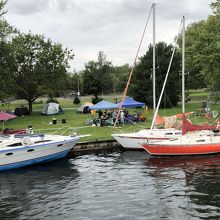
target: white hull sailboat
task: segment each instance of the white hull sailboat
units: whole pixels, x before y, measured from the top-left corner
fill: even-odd
[[[51,161],[59,159],[66,157],[69,152],[75,145],[79,139],[79,137],[75,136],[76,137],[57,135],[41,135],[34,134],[30,135],[11,135],[0,140],[0,171],[18,168]]]
[[[144,150],[142,144],[147,142],[148,143],[156,143],[164,140],[168,140],[172,138],[176,138],[182,135],[181,131],[173,128],[170,129],[151,129],[153,130],[147,129],[143,129],[137,132],[129,133],[118,134],[114,134],[112,135],[114,139],[118,141],[125,149],[134,150]]]
[[[154,126],[155,119],[157,115],[158,110],[167,78],[170,68],[175,50],[175,46],[173,52],[167,72],[166,77],[157,107],[157,110],[156,108],[156,104],[155,83],[155,4],[153,4],[153,36],[153,108],[155,113],[151,128],[152,129],[144,129],[137,132],[130,133],[112,134],[112,137],[118,141],[125,149],[134,150],[144,150],[142,144],[146,142],[147,140],[147,143],[156,143],[161,141],[166,140],[172,139],[180,137],[182,133],[180,130],[172,128],[162,129],[155,129]],[[184,109],[185,107],[185,97],[186,96],[182,95],[183,98],[182,103]],[[185,93],[184,88],[184,80],[183,78],[182,85],[182,91],[183,95]],[[184,64],[183,66],[182,73],[184,79]],[[183,64],[184,62],[184,55],[183,56]],[[183,29],[185,28],[184,26]],[[184,50],[183,53],[184,54]]]

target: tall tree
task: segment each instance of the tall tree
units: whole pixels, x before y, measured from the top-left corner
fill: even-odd
[[[2,17],[5,13],[6,15],[5,5],[6,7],[7,0],[0,0],[0,17]]]
[[[68,83],[67,87],[70,92],[75,92],[76,95],[78,91],[79,92],[80,92],[81,95],[82,93],[82,79],[81,74],[79,71],[78,73],[74,72],[73,73],[69,73],[68,76],[69,80],[68,78]]]
[[[6,99],[12,94],[12,90],[10,90],[11,86],[9,85],[13,82],[11,82],[11,74],[14,68],[14,62],[13,49],[11,44],[11,40],[14,35],[18,33],[18,30],[10,25],[4,18],[4,14],[7,12],[4,10],[6,3],[6,1],[2,0],[0,2],[0,85],[1,83],[0,92],[0,100],[2,100]]]
[[[93,94],[97,100],[99,94],[100,95],[107,92],[113,88],[113,83],[112,70],[111,66],[112,66],[111,62],[108,61],[105,55],[101,50],[98,55],[98,61],[89,61],[89,62],[85,64],[85,69],[83,75],[83,80],[84,92],[88,94]]]
[[[212,8],[215,15],[220,15],[220,0],[215,0],[215,1],[211,3],[211,8]]]
[[[136,66],[133,76],[132,82],[129,91],[129,95],[138,100],[144,102],[149,106],[152,107],[153,102],[152,83],[152,60],[153,48],[151,44],[148,50],[144,56],[140,58],[139,62]],[[178,97],[180,92],[179,77],[179,71],[181,70],[180,63],[181,57],[180,59],[180,55],[177,51],[174,56],[169,75],[167,83],[165,88],[165,92],[161,103],[161,107],[167,107],[176,106],[178,102]],[[156,58],[156,98],[158,101],[163,84],[172,53],[173,47],[172,45],[168,45],[164,42],[160,42],[156,44],[157,57]]]
[[[186,65],[188,70],[190,74],[190,80],[195,87],[197,88],[202,86],[203,87],[207,86],[211,91],[220,91],[220,61],[219,63],[220,57],[220,21],[219,6],[220,2],[218,0],[211,4],[213,9],[214,15],[210,15],[207,20],[202,21],[194,23],[187,27],[186,34]]]
[[[202,48],[198,48],[199,43],[195,41],[200,38],[203,39],[204,37],[204,33],[205,21],[200,21],[191,24],[187,27],[186,34],[186,40],[185,38],[186,46],[186,53],[185,57],[186,65],[186,72],[188,72],[189,73],[188,78],[188,88],[194,89],[198,89],[205,88],[207,85],[207,81],[205,80],[205,76],[201,73],[202,67],[204,64],[200,62],[198,62],[198,57],[199,57],[202,50]],[[181,48],[182,46],[182,36],[179,36],[179,40],[178,42]]]
[[[127,81],[130,70],[130,68],[128,64],[125,64],[121,66],[116,66],[112,67],[113,75],[113,92],[116,93],[123,92],[123,89],[124,91],[126,85],[126,81]]]
[[[67,70],[69,67],[69,60],[74,58],[74,54],[73,56],[72,50],[68,50],[67,48],[63,49],[61,44],[57,43],[53,43],[50,39],[45,40],[45,38],[42,47],[43,50],[42,53],[39,53],[39,61],[36,66],[37,71],[42,73],[43,74],[42,79],[44,80],[43,84],[43,88],[44,94],[48,95],[51,101],[53,100],[53,97],[56,97],[60,95],[66,90],[67,90],[68,76]]]
[[[63,81],[66,77],[66,68],[68,68],[68,60],[73,58],[72,52],[67,49],[63,50],[61,44],[54,44],[49,40],[45,40],[45,37],[41,35],[33,35],[30,33],[26,34],[20,34],[14,38],[12,44],[13,44],[15,61],[15,71],[13,72],[14,92],[20,98],[24,99],[28,101],[29,108],[30,114],[32,111],[32,104],[40,95],[47,94],[51,96],[55,94],[53,93],[58,90],[62,87]]]

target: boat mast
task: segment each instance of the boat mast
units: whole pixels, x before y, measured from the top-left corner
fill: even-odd
[[[175,45],[174,44],[173,49],[171,57],[167,71],[163,85],[160,95],[160,97],[159,97],[156,109],[154,113],[153,120],[151,126],[150,130],[151,129],[155,128],[154,127],[154,125],[157,113],[158,113],[159,108],[163,94],[167,80],[171,66],[174,55],[176,49],[177,43],[177,39],[179,38],[176,38]],[[181,24],[177,35],[178,37],[181,33],[181,27],[183,20],[181,20]]]
[[[153,9],[153,78],[152,76],[153,80],[153,109],[155,113],[156,107],[156,88],[155,83],[156,85],[155,80],[155,5],[157,4],[153,3],[152,5]]]
[[[185,18],[183,15],[182,24],[182,113],[185,113]]]

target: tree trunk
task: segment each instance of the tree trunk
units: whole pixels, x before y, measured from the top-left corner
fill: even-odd
[[[48,95],[49,97],[49,101],[52,102],[53,102],[53,96],[52,95]]]
[[[28,100],[29,112],[31,115],[32,111],[32,105],[33,101],[32,100]]]

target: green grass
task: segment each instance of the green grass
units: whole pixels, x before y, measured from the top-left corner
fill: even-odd
[[[207,91],[201,90],[191,90],[190,89],[189,94],[191,98],[191,101],[206,101],[207,99]]]
[[[60,115],[52,116],[47,116],[41,115],[41,111],[45,103],[45,99],[43,104],[33,104],[33,109],[34,111],[31,116],[26,116],[18,117],[13,120],[5,122],[5,127],[16,129],[21,129],[28,128],[29,125],[32,125],[35,132],[43,132],[50,133],[55,132],[59,129],[60,133],[64,132],[66,134],[70,132],[77,132],[77,134],[83,135],[90,134],[91,136],[81,139],[81,141],[102,140],[107,139],[111,139],[111,134],[113,133],[126,132],[137,131],[145,127],[149,128],[152,120],[153,113],[150,108],[147,113],[148,122],[140,123],[133,125],[126,125],[120,128],[104,127],[98,127],[86,126],[85,122],[89,119],[91,120],[93,119],[92,115],[88,114],[81,114],[76,112],[76,108],[78,108],[81,104],[77,105],[73,104],[73,99],[67,99],[62,98],[58,99],[60,104],[64,110],[64,114]],[[207,95],[205,92],[203,94],[201,90],[199,91],[191,91],[191,96],[194,97],[194,100],[186,104],[186,111],[188,112],[195,111],[202,108],[202,103]],[[163,116],[170,116],[179,113],[181,113],[182,109],[181,102],[177,107],[168,109],[160,109],[159,114]],[[18,100],[10,104],[6,104],[0,107],[0,110],[6,110],[13,111],[17,107],[22,105],[27,106],[27,102]],[[194,122],[198,123],[203,121],[203,119],[192,116],[190,119]],[[144,113],[142,107],[137,109],[129,109],[130,114],[135,112],[135,111]],[[81,97],[81,103],[87,101],[91,101],[91,97]],[[211,108],[220,112],[220,105],[212,105]],[[53,117],[56,117],[57,121],[57,124],[51,124]],[[114,96],[108,96],[107,100],[112,101],[114,100]],[[62,119],[66,119],[67,124],[62,124],[61,121]],[[202,96],[204,99],[200,100]]]

